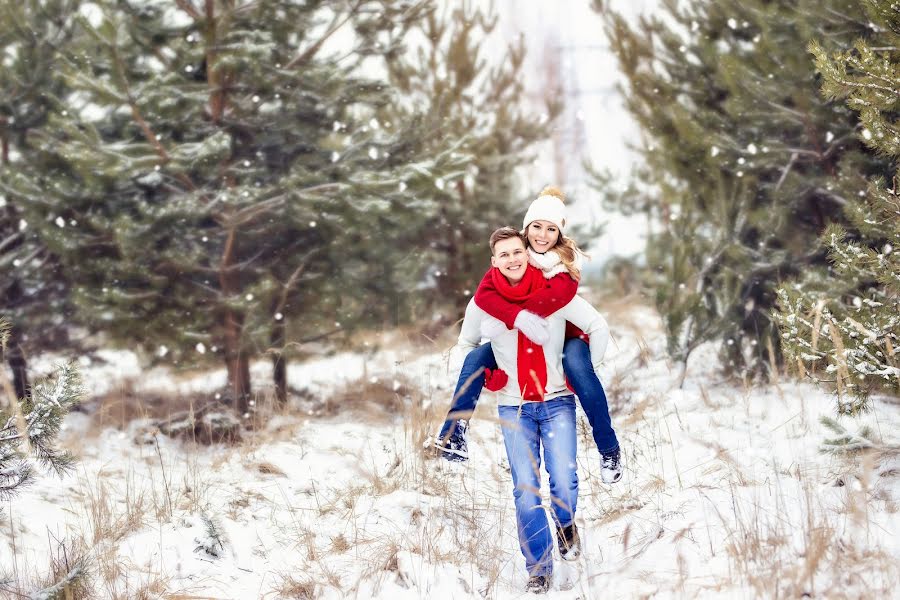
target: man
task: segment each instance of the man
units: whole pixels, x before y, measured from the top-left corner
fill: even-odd
[[[602,358],[608,341],[608,326],[602,316],[582,298],[576,296],[570,302],[547,318],[549,338],[545,344],[537,345],[518,330],[510,330],[471,301],[467,307],[455,354],[465,355],[479,344],[483,332],[489,335],[498,370],[488,376],[496,384],[488,387],[497,391],[498,410],[513,481],[519,540],[529,576],[526,590],[539,593],[548,591],[552,576],[552,539],[545,511],[541,508],[540,485],[541,445],[549,480],[559,548],[562,559],[573,560],[580,552],[580,542],[574,520],[578,491],[576,454],[575,398],[567,387],[562,365],[562,354],[567,320],[588,334],[595,369]],[[499,292],[512,301],[523,301],[548,284],[542,272],[529,264],[525,240],[521,233],[508,226],[494,231],[490,238],[493,283]]]

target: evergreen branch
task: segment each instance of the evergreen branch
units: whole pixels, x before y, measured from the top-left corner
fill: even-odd
[[[196,21],[200,21],[202,18],[202,16],[193,4],[191,0],[174,0],[179,7]]]
[[[872,449],[877,447],[875,443],[871,440],[872,432],[866,427],[862,428],[856,433],[851,433],[834,419],[823,415],[820,419],[820,423],[835,433],[837,437],[825,439],[820,447],[822,451],[835,454],[855,452],[861,450]]]
[[[798,156],[798,152],[792,152],[790,159],[786,166],[783,168],[782,173],[774,189],[776,193],[778,192],[786,179],[788,174],[797,160]]]
[[[22,233],[17,231],[10,235],[5,239],[0,242],[0,252],[4,251],[10,246],[23,239]]]
[[[315,248],[305,254],[300,263],[288,279],[288,281],[282,284],[282,292],[280,296],[279,301],[274,312],[282,312],[287,303],[290,292],[299,280],[309,263],[309,259],[321,249]]]
[[[357,0],[353,6],[349,9],[345,18],[339,22],[340,14],[336,13],[333,17],[329,28],[323,36],[308,48],[293,59],[286,65],[286,69],[291,69],[304,64],[311,60],[329,38],[349,21],[352,17],[359,9],[364,0]]]
[[[32,593],[28,596],[29,600],[66,600],[73,597],[72,589],[87,576],[87,566],[85,560],[81,559],[67,572],[63,575],[61,579],[52,585]]]
[[[139,128],[148,144],[153,147],[163,164],[169,163],[171,158],[168,152],[143,116],[132,92],[125,72],[125,68],[116,43],[113,42],[111,48],[112,57],[116,73],[130,109],[132,117]],[[190,191],[196,191],[196,187],[188,176],[183,173],[178,173],[174,176]]]

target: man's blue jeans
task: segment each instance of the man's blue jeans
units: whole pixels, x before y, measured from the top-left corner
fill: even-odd
[[[571,395],[542,402],[530,402],[517,406],[499,406],[498,410],[513,482],[518,534],[520,546],[530,576],[551,575],[554,537],[545,512],[541,504],[540,485],[541,449],[543,445],[543,461],[549,477],[551,506],[557,527],[569,526],[574,520],[578,494],[578,481],[576,462],[575,397]]]
[[[593,369],[588,344],[581,339],[572,338],[565,341],[562,361],[564,372],[581,403],[583,409],[592,428],[593,437],[599,451],[603,452],[615,449],[619,445],[611,423],[606,395],[601,383]],[[484,383],[484,368],[496,369],[497,365],[489,342],[474,349],[466,356],[459,376],[450,410],[439,434],[439,439],[443,440],[459,434],[461,429],[457,420],[469,418],[474,411]]]

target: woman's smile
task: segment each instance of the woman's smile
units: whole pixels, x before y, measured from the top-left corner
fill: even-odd
[[[541,254],[545,253],[551,249],[557,244],[560,234],[558,227],[549,221],[535,220],[528,225],[527,232],[527,238],[532,249]]]

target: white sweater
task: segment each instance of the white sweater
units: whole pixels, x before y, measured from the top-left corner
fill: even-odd
[[[572,393],[566,386],[562,365],[562,355],[565,338],[565,325],[568,320],[590,336],[590,352],[594,370],[598,369],[604,355],[609,337],[609,328],[607,322],[587,301],[576,295],[571,302],[548,317],[551,338],[543,347],[547,368],[546,400]],[[506,372],[509,378],[507,385],[498,392],[498,404],[517,406],[523,402],[517,377],[518,329],[508,330],[491,340],[493,353],[499,368]],[[498,320],[488,314],[476,305],[473,298],[468,304],[457,344],[454,348],[451,364],[461,366],[463,357],[481,342],[481,323],[486,319]]]

